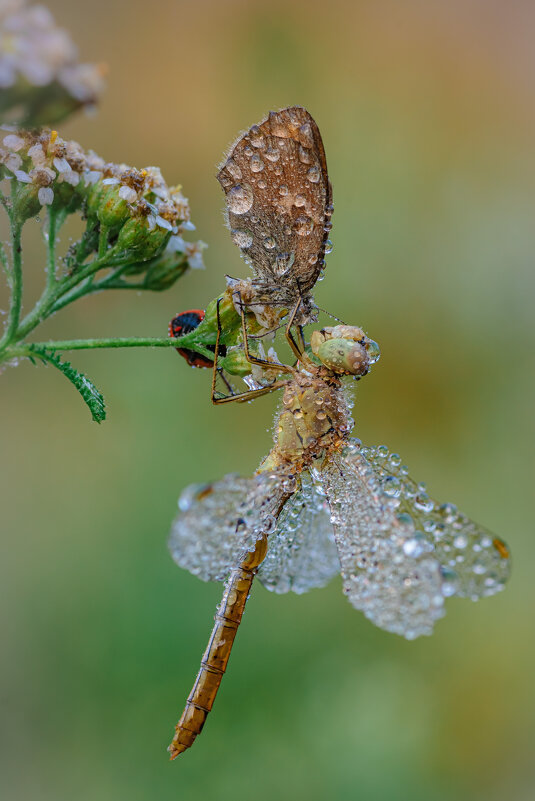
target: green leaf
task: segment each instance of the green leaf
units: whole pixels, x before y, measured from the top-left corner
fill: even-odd
[[[77,370],[67,361],[62,361],[56,352],[51,350],[35,346],[29,346],[30,350],[44,362],[53,365],[63,373],[76,388],[89,408],[94,421],[98,423],[102,422],[106,417],[105,404],[103,396],[100,392],[89,379]]]

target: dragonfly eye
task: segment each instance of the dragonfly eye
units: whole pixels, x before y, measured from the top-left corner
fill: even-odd
[[[360,376],[365,375],[368,370],[370,362],[366,348],[360,343],[347,339],[338,338],[327,340],[320,344],[316,351],[316,355],[327,368],[338,374],[342,374]]]

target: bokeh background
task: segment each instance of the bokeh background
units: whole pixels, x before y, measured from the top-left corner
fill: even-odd
[[[533,459],[535,336],[534,304],[535,6],[527,0],[377,0],[365,2],[281,0],[259,3],[234,0],[76,2],[50,0],[49,7],[78,43],[83,58],[109,64],[109,85],[98,115],[70,120],[60,131],[114,161],[160,165],[168,182],[182,182],[200,238],[209,243],[206,271],[187,274],[169,293],[149,295],[111,293],[83,301],[46,324],[38,338],[162,334],[174,312],[204,305],[222,290],[224,273],[246,274],[222,221],[223,196],[213,174],[226,145],[271,108],[305,104],[320,124],[335,192],[334,249],[316,301],[347,321],[360,324],[382,345],[382,361],[358,388],[357,430],[365,442],[387,442],[440,500],[449,500],[508,540],[516,558],[508,591],[478,604],[454,600],[432,637],[410,643],[376,629],[346,603],[339,582],[301,597],[275,596],[256,586],[215,709],[194,748],[170,766],[165,749],[198,667],[222,587],[203,584],[173,564],[165,547],[180,488],[234,471],[249,475],[270,446],[269,430],[277,400],[271,396],[244,407],[212,408],[208,372],[191,370],[170,350],[75,353],[73,361],[104,389],[110,417],[99,428],[67,382],[55,371],[25,364],[1,375],[2,623],[0,789],[10,801],[228,799],[247,794],[259,801],[276,798],[463,801],[532,800],[535,792]],[[43,258],[35,229],[27,234],[25,270],[28,299],[35,297],[43,280]]]

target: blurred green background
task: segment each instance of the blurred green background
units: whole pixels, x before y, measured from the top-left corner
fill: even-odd
[[[249,475],[269,448],[275,396],[244,407],[211,407],[208,372],[191,370],[174,352],[139,350],[71,354],[74,362],[104,389],[110,418],[97,427],[68,383],[55,371],[25,364],[1,375],[2,538],[0,795],[9,800],[230,799],[246,793],[254,798],[469,801],[532,800],[535,791],[533,458],[534,426],[534,251],[535,59],[532,44],[535,6],[521,0],[422,0],[355,2],[304,0],[171,2],[50,0],[49,7],[78,43],[84,59],[109,63],[109,87],[96,117],[78,116],[59,130],[111,160],[160,165],[167,180],[184,184],[199,237],[209,243],[206,272],[189,273],[168,294],[111,294],[82,301],[45,324],[38,338],[164,334],[169,318],[179,310],[203,306],[223,288],[223,274],[246,274],[222,221],[223,196],[213,174],[227,144],[272,108],[298,103],[311,110],[323,134],[335,196],[334,249],[316,301],[346,321],[362,325],[382,346],[382,362],[358,388],[357,431],[367,443],[385,443],[402,454],[416,480],[425,479],[433,496],[456,502],[466,513],[503,536],[515,552],[514,575],[506,592],[478,604],[454,600],[432,638],[409,642],[376,629],[346,603],[339,583],[304,596],[275,596],[256,585],[216,707],[195,747],[171,766],[164,751],[195,676],[222,587],[203,584],[174,565],[166,550],[167,533],[183,486],[234,471]],[[25,277],[29,304],[43,282],[43,256],[35,229],[26,236]]]

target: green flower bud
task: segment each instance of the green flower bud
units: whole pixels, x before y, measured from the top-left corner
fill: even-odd
[[[239,346],[235,346],[227,349],[227,353],[225,357],[219,359],[219,365],[226,370],[229,374],[241,377],[251,374],[251,365],[247,360],[243,348]]]
[[[96,209],[96,214],[101,224],[105,226],[111,233],[117,232],[124,222],[130,218],[131,214],[127,202],[119,194],[119,185],[105,185],[100,193],[98,206]]]
[[[147,220],[143,217],[132,217],[124,223],[119,232],[115,249],[121,253],[121,260],[146,261],[158,255],[165,246],[170,236],[170,232],[157,226],[150,229]]]
[[[12,199],[14,217],[21,225],[27,220],[38,215],[42,205],[38,196],[39,188],[32,183],[14,181]]]
[[[143,287],[154,291],[161,291],[169,288],[181,277],[188,268],[188,262],[185,254],[177,253],[171,254],[165,251],[162,255],[152,261],[147,265],[145,262],[146,275],[143,283]]]

